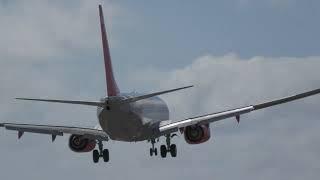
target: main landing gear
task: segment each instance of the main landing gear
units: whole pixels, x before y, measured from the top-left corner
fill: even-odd
[[[157,148],[154,147],[155,141],[155,139],[151,139],[152,147],[151,149],[150,147],[150,156],[153,156],[153,153],[156,157],[158,153]]]
[[[108,162],[109,160],[109,150],[107,149],[103,149],[103,145],[102,141],[98,140],[98,146],[99,150],[93,150],[93,161],[94,163],[98,163],[99,162],[99,158],[102,157],[104,161],[104,162]]]
[[[175,136],[175,134],[172,135],[168,134],[166,136],[166,145],[161,145],[160,148],[160,153],[162,158],[166,158],[168,152],[170,153],[172,157],[176,157],[177,155],[177,149],[175,144],[171,144],[171,138]]]
[[[164,137],[166,137],[166,145],[161,145],[160,148],[160,154],[162,158],[166,158],[167,156],[168,151],[172,157],[176,157],[177,155],[177,149],[175,144],[171,144],[171,138],[177,135],[175,134],[171,134],[173,135],[168,134]],[[150,156],[153,156],[154,153],[156,157],[157,155],[157,148],[154,147],[155,141],[153,138],[151,141],[152,144],[152,148],[150,148]]]

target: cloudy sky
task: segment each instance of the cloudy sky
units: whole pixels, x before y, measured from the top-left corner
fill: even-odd
[[[149,92],[193,84],[195,88],[163,96],[170,108],[172,119],[179,119],[255,103],[320,87],[320,23],[320,2],[316,0],[299,1],[295,0],[236,0],[218,1],[204,0],[196,3],[191,0],[162,1],[130,0],[115,1],[79,0],[74,1],[16,0],[0,0],[0,122],[12,122],[93,127],[97,122],[94,108],[78,106],[23,102],[13,101],[17,96],[61,98],[80,100],[96,100],[105,95],[104,73],[98,19],[97,5],[102,2],[104,10],[116,78],[120,87],[123,92],[139,91]],[[58,137],[55,143],[51,143],[50,136],[43,135],[25,134],[18,142],[16,132],[0,130],[0,179],[90,179],[184,179],[191,180],[199,178],[232,179],[291,179],[316,179],[320,174],[320,123],[319,118],[320,97],[315,97],[245,115],[239,125],[232,119],[216,123],[211,126],[213,136],[208,143],[194,146],[187,145],[182,137],[173,140],[178,146],[178,157],[164,159],[148,156],[149,143],[135,143],[109,142],[105,144],[110,150],[111,159],[109,164],[93,164],[91,153],[77,154],[70,151],[67,145],[68,136]]]

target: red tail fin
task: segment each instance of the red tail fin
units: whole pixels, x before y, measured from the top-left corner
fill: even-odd
[[[110,96],[117,96],[120,92],[115,80],[113,73],[113,72],[110,53],[109,48],[105,26],[103,13],[101,4],[100,6],[99,4],[99,11],[101,30],[102,40],[103,50],[105,69],[106,78],[107,90],[107,95]]]

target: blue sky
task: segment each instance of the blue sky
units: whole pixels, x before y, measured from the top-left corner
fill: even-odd
[[[93,0],[57,1],[31,0],[29,1],[0,1],[0,121],[60,125],[69,125],[91,127],[96,124],[96,109],[89,107],[37,103],[17,102],[12,99],[17,96],[60,98],[79,100],[96,100],[105,94],[104,74],[97,8],[98,3],[103,3],[114,68],[121,90],[125,92],[136,90],[147,92],[162,90],[192,84],[196,86],[192,89],[162,97],[170,107],[171,119],[178,120],[191,116],[247,105],[320,87],[319,75],[320,61],[319,31],[320,27],[318,22],[320,2],[315,0],[302,1],[294,0],[270,0],[182,1],[99,1]],[[234,179],[315,179],[319,177],[319,110],[320,103],[319,96],[243,116],[240,126],[232,119],[217,123],[211,126],[213,136],[208,143],[192,146],[186,144],[182,136],[174,140],[179,149],[178,158],[172,159],[148,158],[149,143],[133,143],[109,142],[105,145],[110,149],[111,159],[110,164],[93,165],[90,153],[79,154],[71,152],[67,146],[68,136],[57,138],[56,143],[51,143],[50,137],[26,133],[18,142],[16,132],[0,130],[0,160],[1,178],[6,179],[61,179],[67,177],[71,179],[195,179],[199,178]]]
[[[121,41],[125,42],[122,47],[128,49],[124,55],[117,51],[114,52],[116,58],[119,53],[119,59],[125,59],[132,56],[137,57],[135,61],[139,64],[151,62],[159,67],[167,68],[174,67],[180,67],[191,62],[194,58],[202,55],[208,53],[216,55],[223,55],[230,52],[237,53],[240,57],[267,56],[272,56],[276,57],[283,56],[304,56],[319,55],[319,36],[317,36],[320,29],[317,19],[320,15],[318,9],[319,5],[319,1],[288,1],[284,0],[276,1],[252,1],[248,0],[206,1],[202,1],[195,3],[189,0],[185,1],[160,1],[156,2],[144,1],[121,1],[139,21],[133,28],[122,29],[116,37],[119,37]]]

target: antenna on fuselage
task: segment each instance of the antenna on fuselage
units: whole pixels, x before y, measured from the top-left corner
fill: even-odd
[[[107,95],[110,96],[115,96],[119,95],[120,91],[115,80],[113,73],[111,58],[109,47],[106,30],[105,26],[103,12],[102,7],[103,6],[99,5],[100,27],[101,25],[101,36],[102,40],[103,52],[105,68],[106,83],[107,89]]]

